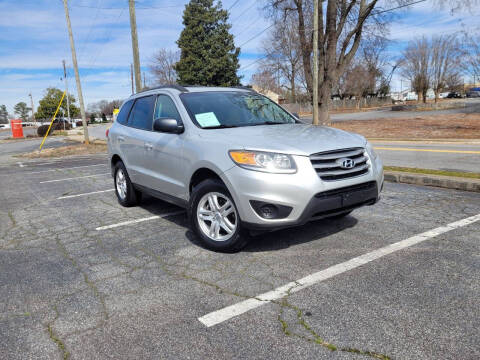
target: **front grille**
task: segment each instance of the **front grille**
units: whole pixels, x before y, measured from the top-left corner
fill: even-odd
[[[313,154],[310,158],[312,165],[320,178],[325,181],[333,181],[346,179],[366,174],[369,170],[368,158],[364,148],[347,148]],[[342,159],[350,159],[354,161],[354,166],[349,169],[342,167]]]
[[[377,184],[376,181],[372,181],[368,182],[345,187],[340,188],[326,191],[318,193],[314,196],[317,198],[325,198],[333,196],[340,195],[351,192],[358,191],[367,191],[372,190],[377,188]]]

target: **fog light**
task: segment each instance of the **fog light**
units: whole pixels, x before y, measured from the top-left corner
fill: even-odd
[[[268,219],[282,219],[288,217],[292,210],[292,207],[276,204],[268,203],[260,201],[250,200],[250,204],[255,211],[261,218]]]
[[[272,219],[277,217],[278,210],[275,205],[267,204],[269,205],[265,205],[260,208],[260,216],[267,219]]]

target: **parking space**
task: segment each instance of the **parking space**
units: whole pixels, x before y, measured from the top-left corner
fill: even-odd
[[[0,165],[0,269],[0,355],[10,359],[39,358],[143,358],[320,359],[476,359],[480,357],[478,338],[480,334],[480,194],[398,184],[386,184],[382,199],[376,206],[361,208],[342,220],[325,220],[294,228],[255,237],[241,253],[222,254],[204,250],[188,227],[185,211],[175,206],[147,196],[139,207],[123,208],[118,205],[105,154],[57,159],[28,161],[21,164]]]

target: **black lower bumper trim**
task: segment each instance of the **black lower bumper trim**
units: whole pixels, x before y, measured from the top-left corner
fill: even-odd
[[[264,224],[244,223],[245,227],[252,230],[266,230],[266,231],[302,225],[310,221],[329,217],[348,212],[360,207],[367,205],[373,205],[379,200],[378,189],[376,181],[369,182],[347,187],[332,190],[316,194],[309,202],[299,219],[294,222],[280,225],[275,223],[269,224]]]

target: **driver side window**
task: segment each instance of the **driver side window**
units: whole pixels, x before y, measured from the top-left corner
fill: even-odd
[[[163,118],[175,119],[181,123],[181,119],[177,109],[173,101],[169,96],[165,95],[159,95],[157,99],[155,111],[154,115],[154,119]]]

